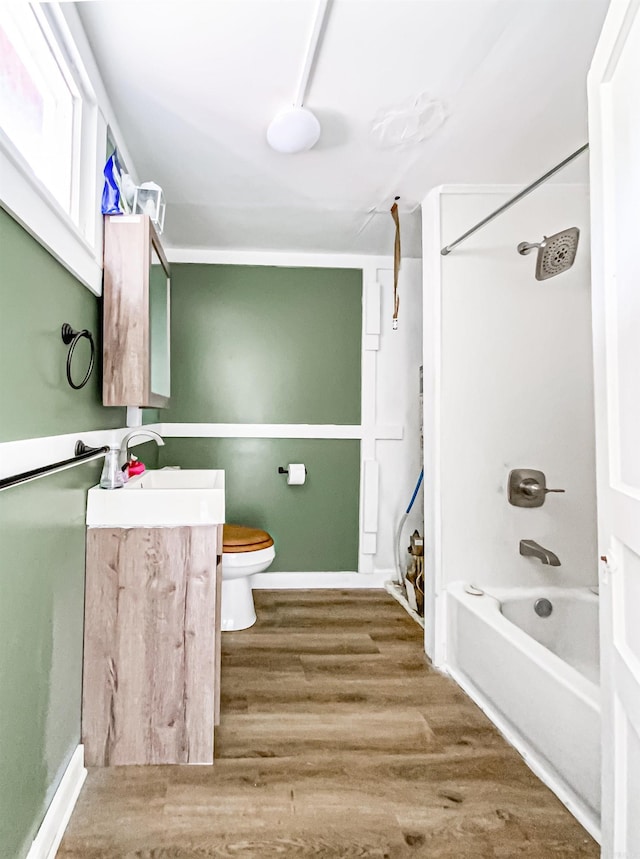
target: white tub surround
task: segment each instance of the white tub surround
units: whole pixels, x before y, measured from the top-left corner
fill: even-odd
[[[485,586],[557,585],[577,588],[597,584],[594,428],[590,296],[588,191],[586,186],[550,184],[537,189],[444,258],[439,250],[521,190],[521,186],[448,186],[433,190],[423,206],[424,286],[425,566],[427,648],[437,665],[443,665],[447,622],[440,608],[448,584],[470,574]],[[517,253],[519,242],[532,242],[575,225],[582,231],[573,268],[543,283],[535,280],[535,259]],[[543,470],[549,487],[565,489],[565,494],[549,495],[541,508],[516,508],[507,501],[508,472],[519,467]],[[519,540],[532,539],[559,556],[562,567],[551,567],[519,554]]]
[[[474,596],[466,593],[463,581],[449,585],[446,598],[449,623],[447,637],[448,671],[522,755],[531,768],[554,792],[597,841],[600,835],[600,688],[592,680],[597,659],[597,597],[586,589],[539,588],[531,589],[490,589],[491,595]],[[555,609],[549,618],[539,618],[532,609],[537,598],[549,599]],[[530,634],[515,624],[517,619],[530,629]]]

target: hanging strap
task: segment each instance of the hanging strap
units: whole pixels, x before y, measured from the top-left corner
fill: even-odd
[[[398,281],[401,258],[400,229],[398,206],[395,201],[390,209],[395,226],[394,261],[394,294],[393,329],[396,330],[398,326],[399,296],[398,295]]]

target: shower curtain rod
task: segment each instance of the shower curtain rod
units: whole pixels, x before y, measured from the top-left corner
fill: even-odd
[[[546,181],[566,166],[589,148],[589,144],[586,143],[573,153],[542,176],[513,197],[489,215],[479,222],[453,242],[441,249],[441,255],[446,256],[463,241],[511,207]]]

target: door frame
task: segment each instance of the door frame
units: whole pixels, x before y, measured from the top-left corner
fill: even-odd
[[[614,644],[615,607],[611,579],[622,574],[620,570],[616,573],[616,562],[612,550],[616,545],[617,504],[614,495],[621,491],[612,485],[613,440],[609,434],[610,419],[617,400],[616,386],[611,369],[611,343],[615,336],[612,313],[613,291],[611,260],[615,250],[615,234],[613,220],[615,188],[611,176],[611,154],[614,144],[614,128],[610,108],[610,86],[628,36],[640,10],[640,0],[614,0],[610,6],[594,56],[588,77],[591,215],[592,301],[598,504],[598,538],[601,556],[600,581],[601,710],[602,716],[601,834],[602,856],[609,859],[617,854],[617,830],[626,819],[629,802],[628,793],[620,792],[622,771],[626,771],[626,762],[619,759],[620,724],[615,701],[617,695],[615,679],[616,666],[620,663]],[[640,707],[636,699],[634,707]]]

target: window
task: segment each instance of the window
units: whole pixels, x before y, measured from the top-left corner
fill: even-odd
[[[79,16],[74,3],[29,3],[0,1],[0,204],[87,287],[97,294],[101,294],[102,228],[99,202],[107,128],[114,119]],[[96,92],[101,94],[102,104],[98,103]]]
[[[0,122],[2,130],[30,167],[67,213],[77,220],[74,202],[77,197],[75,185],[74,166],[78,161],[75,146],[82,105],[78,89],[65,63],[45,17],[28,4],[0,5]]]

